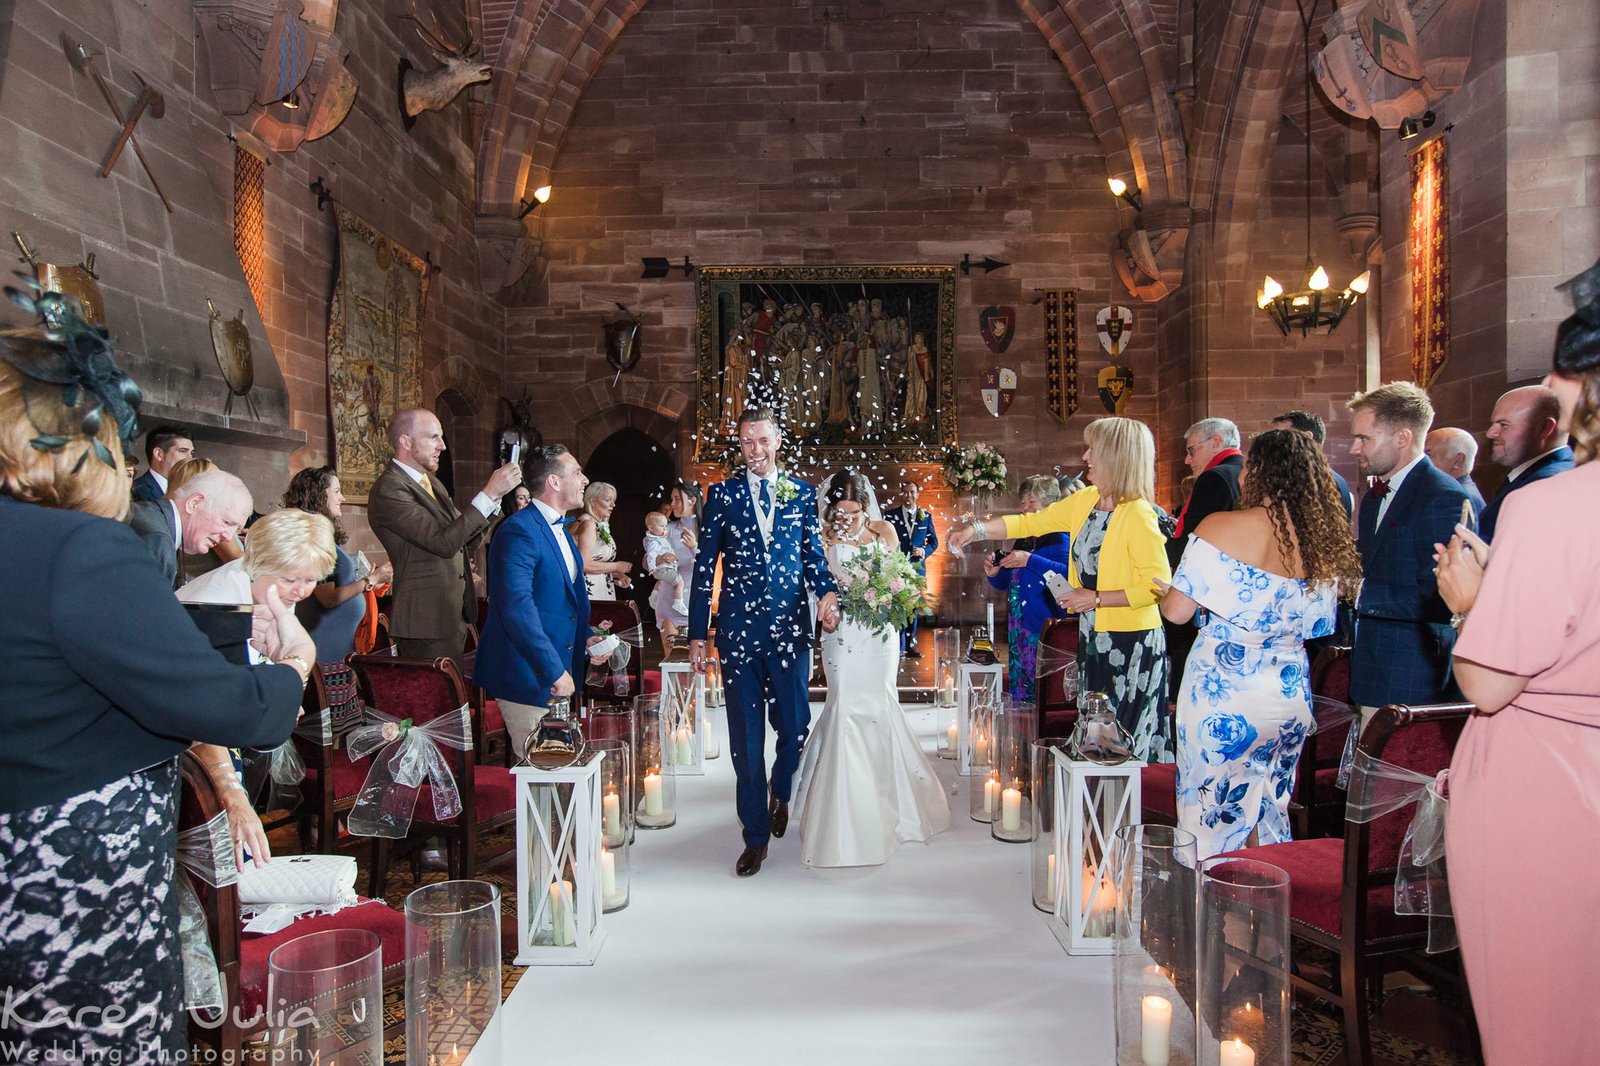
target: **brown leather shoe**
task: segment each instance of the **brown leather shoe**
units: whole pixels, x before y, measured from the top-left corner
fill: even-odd
[[[769,812],[770,830],[772,836],[782,838],[785,834],[789,819],[788,802],[773,798],[770,802]]]
[[[767,847],[757,848],[747,846],[742,852],[737,861],[735,867],[736,875],[740,877],[750,877],[759,871],[763,862],[767,858],[768,851]]]

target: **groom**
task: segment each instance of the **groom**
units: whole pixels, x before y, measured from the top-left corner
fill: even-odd
[[[738,877],[757,873],[767,855],[769,835],[783,836],[787,826],[789,796],[811,718],[807,692],[812,624],[806,590],[817,596],[822,625],[831,632],[841,620],[835,589],[821,544],[814,487],[778,474],[776,460],[783,440],[773,412],[763,407],[743,411],[736,426],[746,473],[712,486],[702,516],[689,613],[690,657],[695,672],[705,672],[712,591],[719,557],[723,568],[717,640],[726,690],[729,748],[737,779],[736,803],[746,845],[735,866]],[[770,719],[778,739],[769,787],[765,764],[765,725]]]

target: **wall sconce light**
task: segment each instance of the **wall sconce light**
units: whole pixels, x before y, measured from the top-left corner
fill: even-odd
[[[1403,119],[1398,128],[1398,135],[1401,140],[1408,140],[1417,137],[1422,129],[1431,128],[1435,121],[1435,115],[1431,110],[1425,112],[1420,119],[1410,117]]]
[[[665,257],[646,257],[642,259],[643,269],[640,279],[658,279],[667,277],[672,271],[681,270],[686,279],[695,268],[686,254],[681,265],[672,264]]]
[[[300,99],[296,91],[291,90],[287,95],[282,98],[279,102],[283,107],[289,110],[298,110],[301,105]]]
[[[516,217],[521,220],[538,207],[548,202],[552,193],[552,186],[547,184],[536,188],[530,200],[522,202],[521,208]]]
[[[1142,191],[1136,186],[1130,186],[1120,178],[1113,177],[1108,179],[1108,186],[1112,194],[1124,200],[1137,211],[1142,210]]]

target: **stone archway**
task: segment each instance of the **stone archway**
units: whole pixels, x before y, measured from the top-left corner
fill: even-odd
[[[487,479],[486,432],[480,427],[476,408],[461,391],[452,387],[440,392],[434,400],[433,409],[440,421],[447,448],[440,458],[437,476],[454,499],[463,491],[474,491]],[[484,468],[481,478],[477,476],[480,467]]]

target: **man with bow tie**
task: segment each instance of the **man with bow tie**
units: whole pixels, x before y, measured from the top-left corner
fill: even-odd
[[[589,641],[589,598],[576,543],[567,529],[565,516],[582,504],[588,481],[574,456],[558,443],[535,450],[526,462],[532,504],[511,516],[499,527],[490,547],[488,562],[488,611],[476,656],[474,682],[499,701],[513,752],[521,753],[527,738],[552,699],[570,699],[582,686],[586,671],[585,647]]]
[[[926,557],[938,549],[938,541],[930,513],[918,507],[920,487],[914,480],[906,479],[900,485],[901,506],[888,509],[883,516],[894,528],[898,537],[899,549],[908,556],[919,573],[925,573]],[[907,627],[901,631],[901,653],[908,658],[921,658],[915,642],[920,619],[914,614]]]
[[[441,423],[431,411],[419,408],[400,411],[391,420],[389,433],[395,456],[376,479],[369,494],[369,523],[388,555],[395,571],[391,631],[402,656],[421,658],[458,657],[463,653],[468,623],[477,621],[477,600],[466,556],[499,508],[498,499],[522,481],[521,469],[510,462],[497,469],[465,510],[459,510],[435,475],[445,446]]]
[[[1433,557],[1436,543],[1448,543],[1468,496],[1456,480],[1435,467],[1424,454],[1425,439],[1435,413],[1425,392],[1409,382],[1392,382],[1347,401],[1352,417],[1350,454],[1356,457],[1361,473],[1374,479],[1358,510],[1358,541],[1364,577],[1355,610],[1356,624],[1351,661],[1350,699],[1367,714],[1388,703],[1435,703],[1459,698],[1451,672],[1451,657],[1456,635],[1451,612],[1439,596]]]

